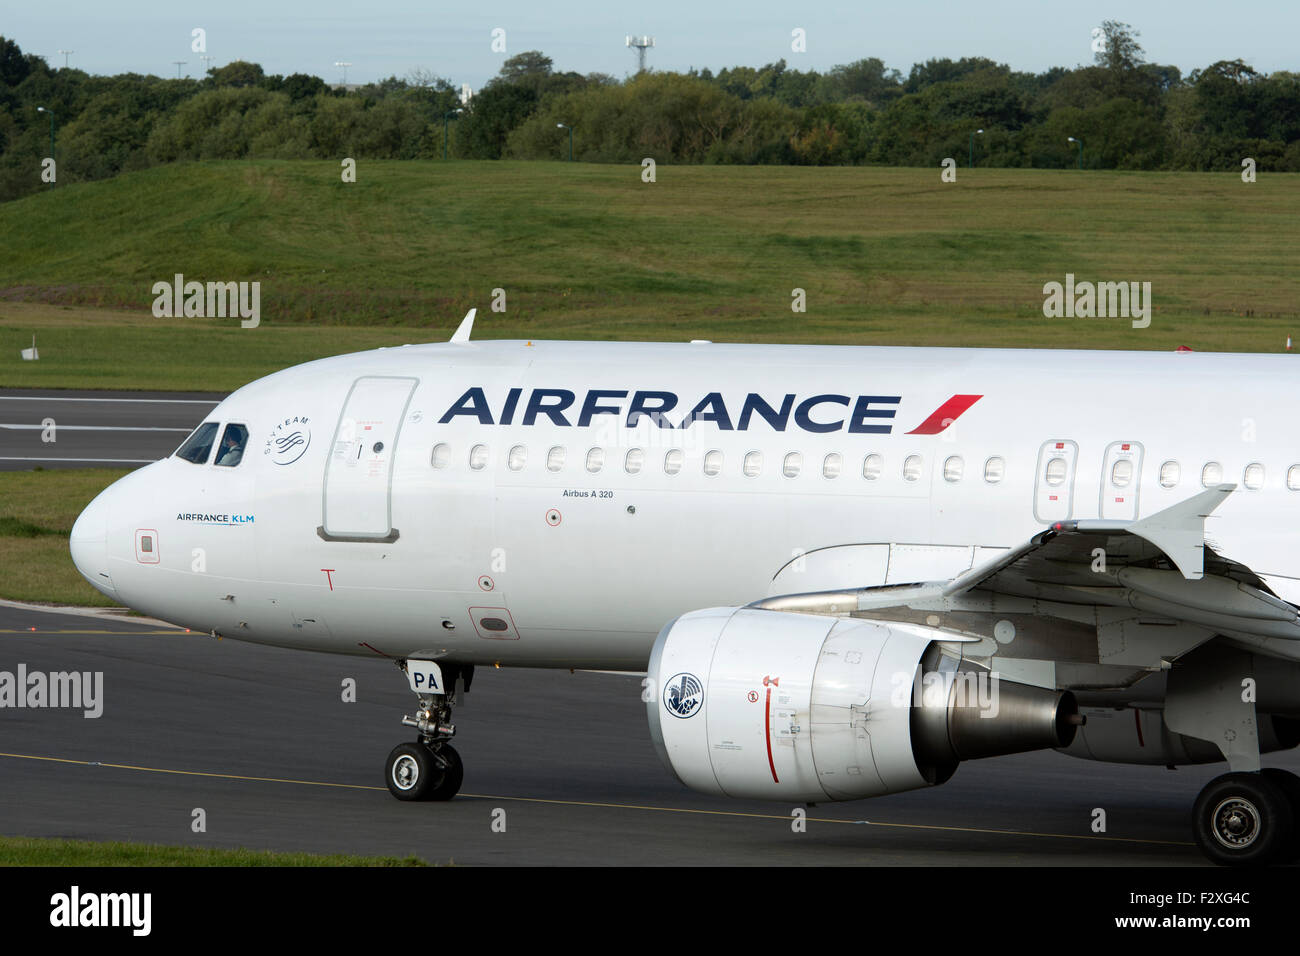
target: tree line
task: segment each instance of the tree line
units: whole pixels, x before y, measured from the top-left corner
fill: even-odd
[[[269,75],[257,64],[240,61],[209,70],[202,79],[166,79],[132,73],[106,77],[50,65],[0,36],[0,201],[41,189],[40,161],[49,154],[49,115],[55,119],[58,182],[95,180],[162,163],[230,158],[434,159],[443,156],[480,159],[563,159],[573,130],[573,158],[578,161],[753,164],[937,166],[946,157],[999,167],[1165,170],[1240,170],[1242,158],[1254,158],[1260,170],[1300,171],[1300,75],[1291,72],[1259,73],[1242,60],[1220,61],[1183,76],[1177,67],[1149,63],[1130,26],[1109,20],[1103,26],[1105,43],[1092,64],[1027,74],[985,58],[935,59],[913,65],[906,77],[874,56],[822,72],[793,70],[783,59],[765,66],[642,73],[621,81],[607,75],[556,71],[550,58],[535,50],[509,57],[495,77],[464,106],[453,83],[426,70],[344,90],[308,74]]]

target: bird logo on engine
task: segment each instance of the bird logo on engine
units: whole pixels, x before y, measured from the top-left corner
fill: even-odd
[[[663,698],[666,709],[674,716],[680,718],[689,718],[698,712],[703,702],[703,688],[699,679],[691,673],[679,673],[668,680]]]

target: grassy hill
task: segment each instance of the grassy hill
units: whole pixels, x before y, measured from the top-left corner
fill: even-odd
[[[0,384],[225,389],[285,365],[339,351],[445,338],[468,307],[479,307],[478,337],[685,339],[883,344],[1244,350],[1277,351],[1299,327],[1293,274],[1300,242],[1300,175],[1264,174],[1252,185],[1233,174],[1146,173],[961,169],[956,183],[941,183],[939,169],[660,166],[655,183],[642,183],[640,167],[536,162],[360,162],[356,183],[342,183],[336,163],[309,161],[234,161],[162,166],[99,183],[63,186],[0,207]],[[245,331],[232,319],[154,319],[151,284],[180,272],[189,280],[260,280],[262,326]],[[1081,281],[1151,281],[1155,310],[1151,327],[1134,330],[1125,319],[1044,318],[1042,286],[1071,272]],[[42,350],[40,363],[17,360],[34,331]],[[506,290],[506,313],[488,312],[496,287]],[[807,290],[807,312],[790,311],[794,288]]]

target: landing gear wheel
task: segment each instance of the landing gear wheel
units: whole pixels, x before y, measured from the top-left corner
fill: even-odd
[[[419,742],[399,744],[391,751],[386,763],[385,778],[389,791],[400,800],[409,801],[429,799],[429,793],[438,781],[439,771],[428,748]]]
[[[1283,853],[1279,860],[1287,862],[1293,862],[1300,859],[1300,776],[1280,768],[1264,768],[1261,772],[1262,776],[1280,786],[1291,807],[1293,832],[1289,849]]]
[[[456,796],[462,784],[464,768],[459,753],[449,744],[443,743],[433,754],[432,759],[435,765],[437,774],[440,778],[424,799],[446,801]],[[446,767],[436,767],[439,756],[446,761]]]
[[[1264,865],[1284,858],[1292,844],[1295,822],[1292,807],[1282,788],[1269,774],[1234,772],[1215,778],[1204,788],[1196,799],[1193,811],[1193,829],[1197,843],[1208,858],[1219,865]]]
[[[449,744],[443,743],[435,749],[421,742],[399,744],[389,755],[385,771],[385,779],[389,790],[397,799],[407,801],[450,800],[458,793],[463,781],[463,764],[457,751]]]

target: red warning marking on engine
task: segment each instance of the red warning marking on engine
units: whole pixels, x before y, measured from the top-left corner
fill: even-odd
[[[981,395],[954,395],[945,402],[918,426],[906,434],[920,434],[924,435],[937,434],[943,431],[983,396]]]
[[[772,690],[770,685],[767,686],[765,708],[765,731],[767,755],[770,769],[772,777],[775,783],[779,784],[779,779],[775,769],[771,743],[771,726],[770,707]],[[764,677],[764,684],[768,685],[768,678]],[[775,684],[775,680],[771,683]]]
[[[329,588],[332,592],[333,589],[332,584],[332,579],[331,574],[337,569],[319,569],[327,574],[327,581],[329,584]]]

